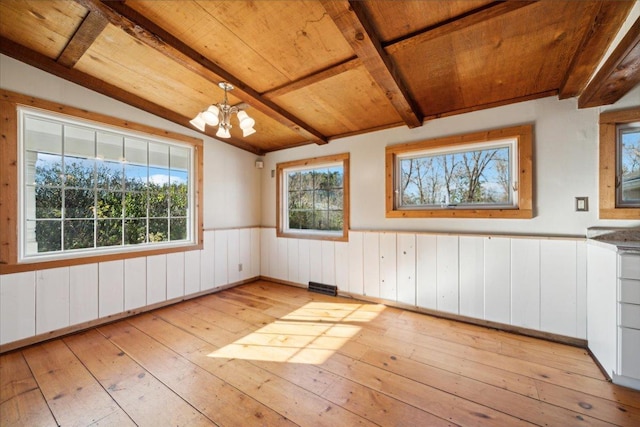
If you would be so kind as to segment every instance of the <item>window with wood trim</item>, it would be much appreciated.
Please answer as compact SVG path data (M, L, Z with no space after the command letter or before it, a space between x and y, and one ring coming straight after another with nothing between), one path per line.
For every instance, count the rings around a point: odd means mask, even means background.
M1 215L12 223L5 234L3 224L1 261L3 273L170 252L192 249L201 247L201 196L202 140L192 138L32 98L2 90L3 123L2 130L7 137L2 150L2 199L10 202L0 205Z
M532 218L532 157L532 126L519 126L510 128L390 146L386 148L386 203L387 217L394 218L403 217Z
M347 240L349 224L349 153L277 164L277 235L283 237L313 238L331 240Z
M599 165L599 218L604 219L640 219L640 107L630 109L601 113L600 118Z

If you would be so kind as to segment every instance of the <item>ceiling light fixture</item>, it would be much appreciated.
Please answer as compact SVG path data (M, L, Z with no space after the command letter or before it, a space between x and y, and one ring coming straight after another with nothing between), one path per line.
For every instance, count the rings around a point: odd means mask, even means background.
M227 82L218 82L218 86L224 90L224 99L222 103L214 104L210 105L207 109L198 113L197 116L190 121L192 125L204 133L206 125L214 126L218 125L218 130L215 135L220 138L231 138L230 130L232 126L230 122L231 115L235 113L239 122L239 126L243 132L243 137L246 137L256 132L254 128L255 120L252 118L241 108L247 104L241 104L234 106L228 105L227 92L234 89L234 86Z

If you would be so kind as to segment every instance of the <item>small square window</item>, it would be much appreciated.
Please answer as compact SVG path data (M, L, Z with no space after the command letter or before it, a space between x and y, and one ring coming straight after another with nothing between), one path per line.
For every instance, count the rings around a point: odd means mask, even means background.
M349 217L348 189L349 177L348 154L337 155L277 164L277 178L278 194L277 209L278 237L288 237L313 238L336 240L347 240Z

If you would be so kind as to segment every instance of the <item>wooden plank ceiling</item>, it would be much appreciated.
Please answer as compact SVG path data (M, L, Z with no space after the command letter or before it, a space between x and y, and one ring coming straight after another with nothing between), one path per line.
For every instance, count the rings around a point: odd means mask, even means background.
M200 111L224 98L219 81L228 81L236 87L229 95L230 104L247 103L247 112L256 119L255 134L243 138L234 119L229 144L259 154L310 143L324 144L335 138L396 126L418 127L430 119L553 95L565 98L587 94L589 99L579 99L580 105L590 107L614 102L640 82L639 25L637 21L606 67L589 83L600 61L633 6L634 1L499 1L477 0L443 1L283 1L139 0L115 1L84 0L1 0L0 5L0 52L46 71L185 126ZM205 133L214 137L216 129L208 126Z

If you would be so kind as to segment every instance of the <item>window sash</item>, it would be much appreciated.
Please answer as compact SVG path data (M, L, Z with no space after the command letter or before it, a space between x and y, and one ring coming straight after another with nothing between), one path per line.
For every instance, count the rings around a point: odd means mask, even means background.
M636 123L632 123L620 124L616 126L616 207L640 207L640 122ZM628 168L632 168L629 172Z
M344 211L344 196L340 197L340 209L329 209L328 204L326 209L317 209L317 204L316 200L322 197L321 192L339 192L343 194L344 190L344 170L342 162L320 163L312 167L298 167L284 168L282 171L283 182L282 199L283 228L286 233L326 235L339 236L343 235ZM327 222L330 222L329 217L333 213L340 212L340 223L341 225L339 229L326 229L317 227L303 228L291 228L292 210L290 207L291 201L290 197L292 192L303 193L311 193L311 208L305 209L297 209L296 212L309 212L315 220L317 212L324 212L327 216ZM296 173L308 173L312 174L312 179L315 179L314 174L319 171L325 171L329 172L333 169L338 169L340 176L341 186L328 188L315 188L315 181L311 188L291 189L291 174ZM326 197L328 202L329 195L327 193Z
M518 209L518 184L516 179L518 168L517 154L518 150L518 138L485 142L470 143L453 147L441 147L405 153L397 155L394 167L395 171L395 179L394 202L396 209L401 210L448 209L456 208L470 209ZM422 178L418 176L419 183L405 181L403 175L403 163L409 160L436 160L435 169L432 162L429 166L432 170L437 169L438 173L445 173L445 164L437 160L444 159L448 166L447 158L455 159L460 157L465 158L468 154L477 153L488 153L494 150L508 149L506 159L508 165L502 172L502 182L493 185L501 185L507 199L506 201L498 202L467 201L458 199L466 193L484 190L487 198L490 190L484 187L481 181L490 162L495 160L492 156L490 159L481 157L474 159L477 167L482 167L483 160L488 162L476 175L475 185L467 182L467 190L453 186L454 194L453 201L446 187L446 177L438 174L437 179L432 175L424 179L431 184L431 191L427 190L427 198L434 201L430 203L410 203L405 200L409 197L404 190L411 184L418 190L424 182ZM451 170L449 176L453 176L455 171ZM437 196L434 189L437 185ZM425 196L420 194L420 198Z
M91 122L23 107L18 107L19 200L18 213L20 227L19 240L19 261L26 262L54 260L73 257L185 246L196 243L194 200L195 195L193 174L195 158L194 147L189 144L134 133L99 125ZM167 193L173 191L170 184L177 184L186 178L186 206L172 211L168 204L165 215L149 211L149 201L145 202L145 215L127 216L125 201L128 196L146 197L152 192L148 185L142 191L126 188L126 149L128 139L146 147L146 152L134 156L132 164L137 164L139 174L144 168L147 174L142 181L146 182L151 172L168 172L166 185L159 185ZM69 176L56 182L40 185L34 179L37 173L35 163L29 164L42 153L50 153L45 143L40 146L32 141L27 141L29 120L61 127L61 146L53 150L53 155L60 156L63 175L68 164L64 161L74 158L78 164L91 165L91 177L84 176L70 183ZM37 211L36 193L39 189L60 191L59 215L55 218L39 217ZM36 227L43 227L59 227L59 249L38 253ZM119 217L98 215L98 199L105 191L121 196L123 206ZM103 164L118 165L122 168L120 185L100 183L97 177L98 166ZM103 244L99 232L109 219L112 225L120 221L120 242ZM93 212L80 210L71 204L67 205L67 200L74 192L91 194ZM144 226L144 238L142 243L132 243L126 240L125 231L137 221L140 229ZM68 234L76 226L93 235L91 245L86 242L74 242L75 236ZM111 147L100 145L102 140L120 140L120 155ZM158 241L158 232L161 221L166 221L166 236ZM79 135L85 133L85 139L73 139L66 133ZM175 169L171 165L171 150L175 150ZM155 152L166 149L167 156ZM184 232L176 232L176 227Z

